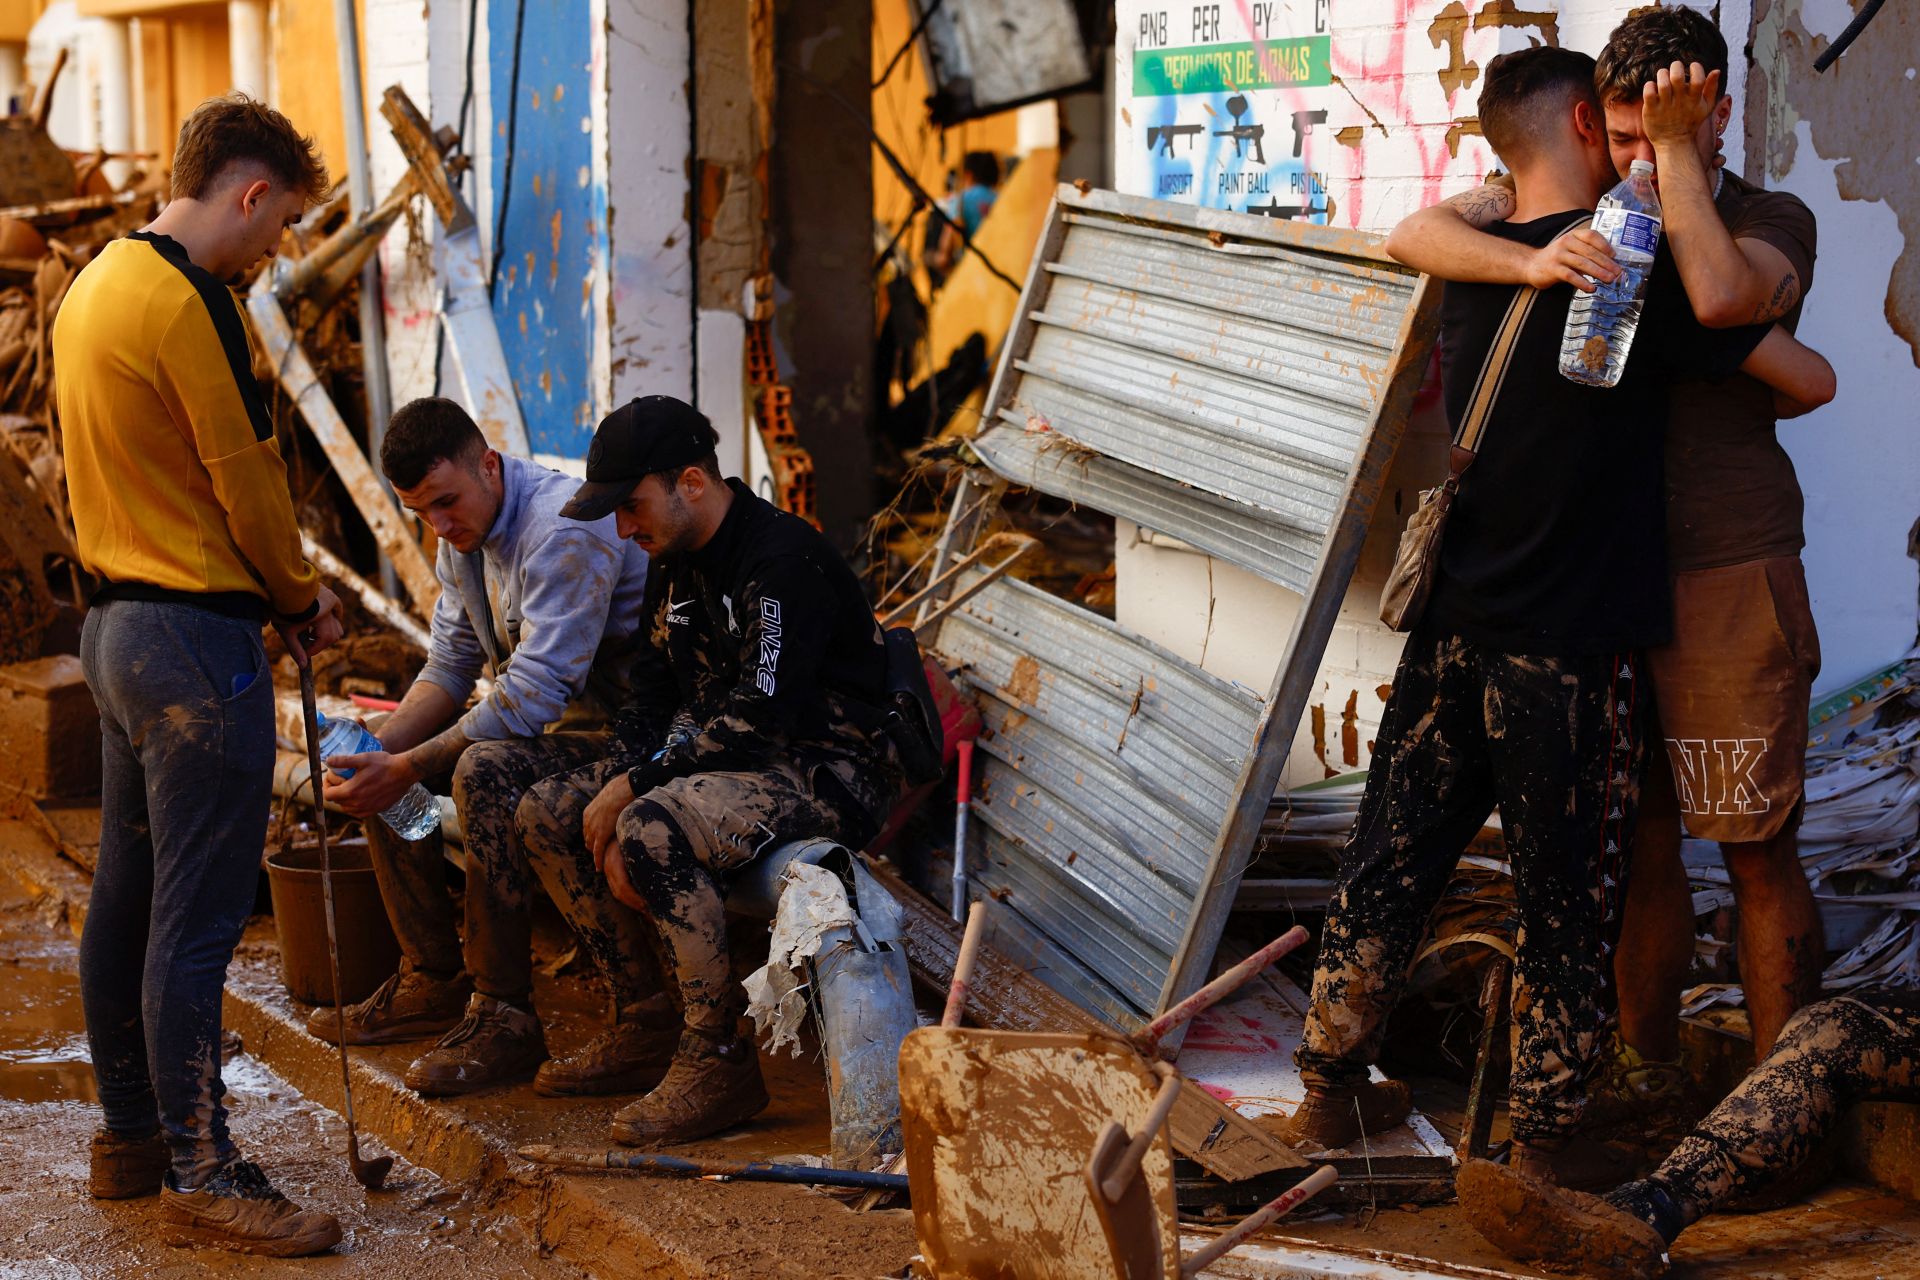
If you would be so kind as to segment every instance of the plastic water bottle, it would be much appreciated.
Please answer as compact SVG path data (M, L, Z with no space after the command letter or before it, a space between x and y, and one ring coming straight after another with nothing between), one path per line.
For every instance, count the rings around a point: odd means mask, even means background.
M441 820L437 799L423 785L416 783L397 801L379 816L400 837L410 841L420 839L437 829ZM329 718L320 713L318 720L322 763L335 756L385 750L377 737L354 721ZM354 771L345 768L333 770L344 778L350 778Z
M1641 314L1647 281L1660 237L1662 213L1653 184L1654 166L1647 161L1633 160L1629 176L1600 200L1591 226L1611 243L1621 276L1611 283L1598 283L1593 293L1576 292L1569 311L1562 342L1560 373L1573 381L1599 387L1614 387L1622 375Z

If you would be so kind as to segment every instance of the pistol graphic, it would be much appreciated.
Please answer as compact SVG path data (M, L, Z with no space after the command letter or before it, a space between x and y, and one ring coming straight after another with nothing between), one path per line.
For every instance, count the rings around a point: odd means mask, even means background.
M1213 136L1234 139L1236 158L1244 158L1246 145L1251 142L1256 163L1265 166L1263 142L1266 126L1249 122L1242 122L1242 118L1249 112L1250 106L1244 95L1236 94L1228 99L1226 107L1236 122L1230 129L1214 131Z
M1293 143L1292 155L1296 158L1301 158L1304 140L1309 129L1314 125L1325 124L1329 114L1325 109L1308 111L1296 111L1292 113Z

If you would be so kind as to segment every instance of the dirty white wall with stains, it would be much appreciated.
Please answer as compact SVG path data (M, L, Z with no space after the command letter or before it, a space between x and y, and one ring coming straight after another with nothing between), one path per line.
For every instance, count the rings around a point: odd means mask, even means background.
M1920 18L1890 5L1838 67L1815 80L1810 61L1852 15L1843 0L1727 0L1715 10L1733 54L1732 91L1749 99L1748 138L1727 137L1731 166L1803 198L1821 221L1821 254L1800 332L1834 362L1842 385L1835 404L1782 428L1807 496L1807 570L1825 657L1821 686L1839 686L1897 657L1914 641L1913 565L1905 556L1907 530L1920 510L1920 438L1912 406L1920 402L1920 239L1920 142L1920 104L1913 65L1920 60ZM1522 4L1509 0L1329 0L1331 75L1300 107L1324 106L1333 146L1308 157L1325 176L1326 212L1315 220L1383 232L1404 214L1475 184L1495 162L1477 129L1479 70L1497 53L1545 41L1597 53L1630 3ZM1331 639L1284 777L1290 786L1366 765L1402 641L1377 624L1377 598L1398 529L1421 487L1444 474L1445 429L1428 387L1397 459L1358 573ZM1300 600L1293 594L1199 553L1121 523L1116 546L1118 619L1217 673L1264 692ZM1165 9L1175 45L1213 17L1196 6L1121 0L1116 57L1128 61L1142 9ZM1117 181L1143 182L1146 118L1134 120L1124 95L1116 99L1113 143ZM1252 5L1228 0L1223 26L1251 21ZM1753 64L1740 57L1751 38Z

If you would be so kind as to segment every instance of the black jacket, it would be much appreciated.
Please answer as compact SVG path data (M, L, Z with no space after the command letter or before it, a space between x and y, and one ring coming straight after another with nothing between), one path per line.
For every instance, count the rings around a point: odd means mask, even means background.
M649 784L697 773L750 770L783 753L818 785L818 771L825 767L869 817L879 820L896 791L897 765L880 725L887 681L883 636L857 577L816 528L794 515L780 511L732 478L733 504L712 539L698 551L653 559L645 599L642 644L634 667L628 703L616 720L615 733Z

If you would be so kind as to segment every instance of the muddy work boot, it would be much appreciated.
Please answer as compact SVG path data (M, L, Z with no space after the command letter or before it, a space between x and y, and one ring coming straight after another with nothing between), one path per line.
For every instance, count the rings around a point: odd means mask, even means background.
M370 997L345 1009L345 1039L349 1045L375 1045L439 1037L460 1023L465 1005L472 992L471 979L463 973L451 979L440 979L421 971L403 968L379 987ZM329 1043L337 1043L339 1016L333 1007L314 1008L305 1024L309 1034Z
M769 1103L754 1044L738 1034L720 1040L690 1027L683 1032L675 1056L663 1080L649 1094L616 1112L611 1127L612 1140L626 1145L645 1146L696 1139L722 1131L759 1114Z
M89 1192L94 1199L127 1199L158 1194L170 1163L170 1147L163 1133L158 1130L146 1137L133 1138L102 1128L93 1133L90 1150Z
M337 1218L319 1210L303 1210L280 1194L256 1164L236 1158L217 1171L200 1187L189 1191L177 1190L170 1174L162 1191L161 1209L179 1244L203 1245L277 1257L301 1256L323 1252L340 1242L343 1232Z
M469 999L463 1020L407 1068L403 1078L408 1087L425 1096L459 1095L530 1078L547 1056L542 1027L536 1014L474 992Z
M1605 1200L1585 1193L1554 1186L1514 1169L1479 1160L1469 1160L1456 1176L1456 1191L1462 1211L1476 1231L1510 1257L1604 1280L1652 1280L1666 1271L1668 1242L1653 1226Z
M1370 1082L1350 1088L1309 1088L1308 1096L1282 1132L1292 1146L1321 1150L1343 1148L1364 1134L1373 1135L1403 1123L1412 1110L1410 1090L1402 1081Z
M625 1006L617 1011L614 1024L573 1054L544 1062L535 1077L535 1091L546 1096L582 1096L648 1092L661 1082L674 1058L683 1028L682 1018L669 1002L661 1000Z
M1612 1188L1635 1177L1641 1156L1633 1145L1604 1141L1588 1133L1576 1133L1561 1140L1514 1141L1509 1163L1516 1169L1537 1180L1572 1189L1589 1190Z

